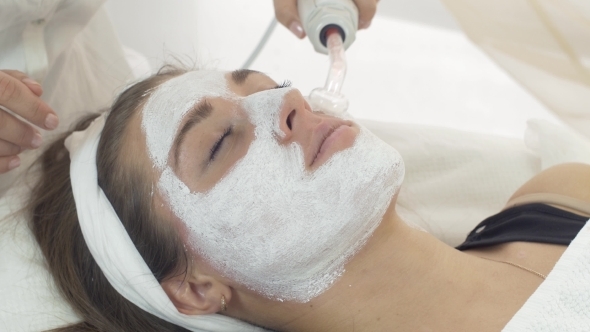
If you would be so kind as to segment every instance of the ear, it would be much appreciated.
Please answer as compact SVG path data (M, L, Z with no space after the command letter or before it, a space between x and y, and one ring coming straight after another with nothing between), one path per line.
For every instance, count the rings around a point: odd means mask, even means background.
M188 315L199 315L216 313L222 310L222 296L225 297L225 301L228 307L231 297L231 289L227 286L213 277L206 275L192 275L186 276L181 275L164 281L160 284L179 312Z

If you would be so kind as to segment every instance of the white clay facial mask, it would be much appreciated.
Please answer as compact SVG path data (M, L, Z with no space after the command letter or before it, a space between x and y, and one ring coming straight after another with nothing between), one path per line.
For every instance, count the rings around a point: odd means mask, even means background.
M219 81L205 87L203 81L214 80L215 74L208 72L191 72L164 83L150 98L144 109L142 123L154 165L163 171L158 186L174 212L190 230L189 241L194 250L225 276L270 299L306 302L328 289L344 271L344 265L365 243L379 224L394 195L401 185L404 173L403 162L398 152L362 127L351 148L336 153L315 171L306 171L302 149L296 142L282 147L278 138L284 135L279 128L279 115L284 96L292 90L288 88L263 91L241 98L228 90L223 75L217 76ZM205 96L222 96L236 100L255 127L255 136L247 152L215 186L206 192L192 192L176 175L167 163L161 164L160 156L168 156L172 138L168 140L163 135L173 137L186 110ZM162 129L162 114L174 114L166 124L174 127Z

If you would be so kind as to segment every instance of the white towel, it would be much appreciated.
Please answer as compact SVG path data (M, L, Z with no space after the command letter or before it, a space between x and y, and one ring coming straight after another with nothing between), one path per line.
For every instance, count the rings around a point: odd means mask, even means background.
M566 250L546 279L511 320L503 330L503 332L559 332L590 331L590 222L589 220Z
M362 120L361 122L380 138L397 149L402 156L406 165L406 176L399 195L396 210L406 222L418 225L449 245L456 246L462 243L470 231L482 220L500 211L514 192L522 185L541 170L541 161L538 155L528 149L521 139L502 137L462 131L447 128L412 124L388 123Z
M536 119L532 119L527 122L528 126L525 135L525 142L528 148L535 152L541 159L542 170L564 162L576 162L590 164L590 140L569 128L555 124L545 120Z

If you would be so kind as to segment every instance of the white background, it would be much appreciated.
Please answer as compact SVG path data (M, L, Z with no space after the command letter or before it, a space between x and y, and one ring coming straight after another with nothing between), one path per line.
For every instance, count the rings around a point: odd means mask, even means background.
M349 112L360 118L443 126L478 132L521 137L526 127L526 119L541 118L558 121L545 107L514 81L466 38L452 17L438 0L380 0L378 14L369 30L358 31L356 42L347 50L348 74L342 91L350 100ZM232 70L240 67L248 57L263 34L274 15L272 0L108 0L106 7L123 44L145 54L154 69L176 57L191 65L199 67ZM266 73L278 82L288 79L305 94L324 83L328 69L328 56L315 53L309 41L296 39L287 29L278 24L265 48L251 67Z

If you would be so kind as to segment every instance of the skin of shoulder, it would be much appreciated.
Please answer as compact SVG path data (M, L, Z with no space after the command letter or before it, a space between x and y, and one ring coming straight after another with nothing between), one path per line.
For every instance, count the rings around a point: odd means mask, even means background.
M565 163L553 166L541 172L522 185L512 196L509 201L518 197L530 194L545 193L558 194L578 199L590 203L590 165L581 163Z

